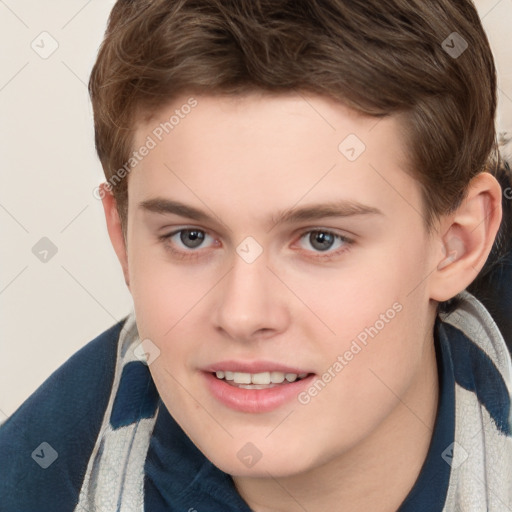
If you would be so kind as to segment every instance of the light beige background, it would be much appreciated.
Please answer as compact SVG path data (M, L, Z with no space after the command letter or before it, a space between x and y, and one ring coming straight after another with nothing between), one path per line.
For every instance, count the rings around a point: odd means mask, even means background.
M103 176L94 151L91 109L86 86L113 0L0 0L0 30L2 45L0 56L0 165L2 176L0 196L0 417L11 414L53 371L83 345L131 311L131 299L125 288L122 274L107 236L101 204L92 194ZM493 46L500 73L500 128L512 129L512 0L478 0L477 5ZM31 249L43 237L49 238L59 251L45 263L41 262ZM59 47L46 59L39 56L52 49L52 44Z

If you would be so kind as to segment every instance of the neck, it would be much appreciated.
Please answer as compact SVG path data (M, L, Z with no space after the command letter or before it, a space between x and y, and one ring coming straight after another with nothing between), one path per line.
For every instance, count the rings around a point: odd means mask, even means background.
M304 473L282 478L260 478L234 477L235 485L253 512L313 512L329 510L342 510L346 512L369 510L377 512L393 512L397 510L412 488L420 472L428 452L436 417L439 393L437 367L434 345L432 341L428 346L421 372L403 396L397 399L396 407L370 436L344 454Z

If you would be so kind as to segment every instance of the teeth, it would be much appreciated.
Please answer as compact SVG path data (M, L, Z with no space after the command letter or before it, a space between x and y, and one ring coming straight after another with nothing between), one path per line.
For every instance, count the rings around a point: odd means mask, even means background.
M239 384L237 387L244 389L256 390L261 389L268 389L269 387L269 385L250 384L251 385Z
M271 372L270 374L270 378L273 383L282 383L285 379L285 374L281 372Z
M280 384L284 382L285 380L290 383L294 382L298 379L301 379L307 377L308 373L302 373L298 374L292 373L285 373L277 371L268 372L264 372L253 374L242 372L216 371L215 374L218 379L224 379L228 381L234 381L234 383L242 385L259 385Z
M248 373L236 372L234 374L234 382L238 384L251 384L251 374Z
M271 376L270 372L262 372L264 373L252 374L251 376L251 380L252 384L266 385L271 383Z

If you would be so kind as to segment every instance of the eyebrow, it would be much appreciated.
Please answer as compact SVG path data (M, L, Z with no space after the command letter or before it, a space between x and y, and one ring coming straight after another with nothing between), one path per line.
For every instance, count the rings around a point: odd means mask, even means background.
M271 222L272 228L279 224L289 224L322 219L332 217L348 217L362 215L383 215L382 211L377 208L354 201L344 200L339 201L310 205L297 208L293 207L289 209L281 211L276 215L271 217ZM198 221L203 222L218 220L204 211L177 201L157 197L140 202L138 207L146 211L161 214L172 214Z

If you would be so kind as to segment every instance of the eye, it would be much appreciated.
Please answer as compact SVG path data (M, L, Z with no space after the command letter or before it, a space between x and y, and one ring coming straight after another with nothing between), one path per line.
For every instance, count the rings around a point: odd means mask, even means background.
M337 252L342 252L338 249L345 250L351 242L347 237L325 230L312 230L303 234L300 239L300 244L302 248L313 251L327 253L331 254Z
M202 244L205 239L205 233L199 230L191 229L187 229L179 232L179 238L181 243L188 248L192 249L196 248Z
M214 239L202 230L195 228L186 228L163 236L164 242L177 246L178 250L193 250L198 248L206 241L211 243Z

